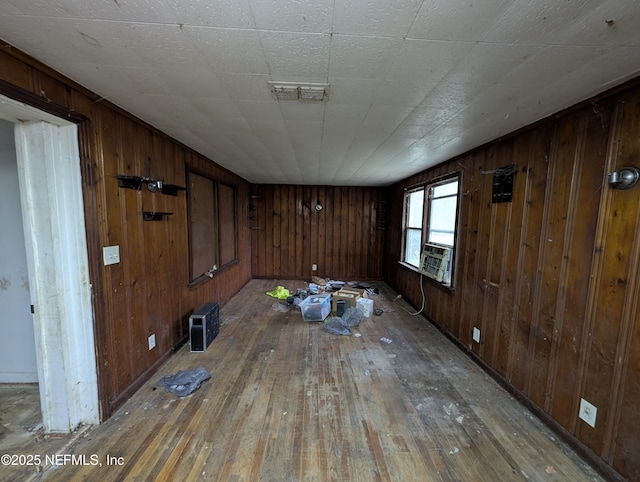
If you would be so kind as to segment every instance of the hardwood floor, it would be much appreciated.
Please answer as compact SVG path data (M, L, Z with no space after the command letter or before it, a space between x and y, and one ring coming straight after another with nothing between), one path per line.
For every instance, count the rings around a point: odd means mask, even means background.
M45 434L43 429L38 384L33 383L17 384L0 384L0 456L9 454L8 464L4 457L0 463L0 480L5 481L25 482L37 479L46 465L38 462L34 455L39 454L53 454L66 451L67 447L89 427L83 427L71 434Z
M410 308L402 301L392 302L394 295L385 284L378 284L381 294L373 296L375 307L385 311L364 321L351 336L334 335L323 329L322 323L304 322L298 309L283 314L271 308L275 300L264 293L280 284L292 290L303 285L295 281L253 280L220 311L222 324L219 335L204 353L191 353L186 345L108 421L90 431L68 451L76 457L46 471L43 478L48 481L93 480L129 480L310 481L336 480L369 481L579 481L603 479L433 327L418 316L409 316L401 307ZM162 376L203 365L213 376L191 395L183 399L154 386Z

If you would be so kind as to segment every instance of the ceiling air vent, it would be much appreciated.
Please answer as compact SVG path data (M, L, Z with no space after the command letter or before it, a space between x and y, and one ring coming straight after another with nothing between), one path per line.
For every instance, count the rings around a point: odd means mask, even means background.
M329 92L329 84L323 83L307 83L285 82L269 82L271 90L277 100L288 101L300 101L321 102L327 99Z

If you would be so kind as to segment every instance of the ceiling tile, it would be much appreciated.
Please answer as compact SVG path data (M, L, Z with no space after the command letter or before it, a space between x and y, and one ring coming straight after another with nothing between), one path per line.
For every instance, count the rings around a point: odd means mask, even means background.
M34 18L22 16L0 17L0 29L4 35L13 38L15 42L20 44L23 51L38 58L42 62L57 66L57 70L65 74L66 63L83 63L97 65L141 66L144 62L139 54L132 49L133 42L127 38L127 29L123 29L118 23L89 20L78 20L48 17ZM53 44L55 49L48 48Z
M384 77L391 66L403 43L402 39L368 37L358 37L339 35L333 35L329 75L333 77L364 79L379 79Z
M248 128L246 121L235 100L229 99L198 97L194 97L193 101L197 110L212 120L210 121L220 127L227 126L234 129Z
M259 101L269 101L273 99L270 87L268 83L271 79L268 75L239 74L235 73L221 73L217 72L216 75L224 86L230 97L238 100Z
M377 89L375 98L373 102L378 105L401 105L407 107L413 107L419 105L436 84L433 84L417 81L385 80L380 82L380 87Z
M172 18L171 22L183 25L213 27L240 28L255 28L255 23L251 7L249 0L220 0L203 2L198 0L161 0L172 10Z
M382 84L382 79L341 78L329 77L330 91L328 105L369 105L373 103L375 99L378 90Z
M404 38L408 32L411 25L420 7L422 0L368 0L364 1L356 0L335 0L335 12L333 24L333 31L338 34L356 34L372 36Z
M235 73L268 74L268 67L263 54L261 42L257 32L252 30L247 30L216 28L194 27L187 26L182 28L198 47L200 61L204 60L217 73Z
M579 2L548 2L544 0L516 0L483 36L482 40L490 42L521 43L535 43L548 45L566 43L562 40L570 36L572 32L579 28L586 14L601 4L601 0L583 0ZM601 19L604 24L605 19Z
M274 80L311 78L318 82L326 82L328 75L330 44L331 37L326 34L317 34L262 31L260 35L266 61L268 65L268 70Z
M13 5L8 2L0 2L0 16L5 15L19 15L23 13L19 8Z
M129 48L137 52L144 64L158 68L174 69L179 68L199 68L202 63L201 55L196 46L184 30L177 25L155 24L127 23L118 25L124 31L123 35L131 41Z
M464 59L469 55L475 44L470 42L413 40L407 39L402 43L399 51L392 56L392 68L385 74L385 78L396 80L407 80L424 82L428 86L435 85Z
M254 14L257 28L264 30L298 32L331 33L334 0L298 0L294 2L276 2L269 0L251 0L251 8Z
M265 123L272 123L274 130L280 130L284 128L284 122L280 105L276 100L267 102L247 101L238 101L237 104L239 109L245 118L249 121L253 121Z
M454 2L444 2L440 0L424 0L415 21L410 30L408 37L416 39L443 40L455 40L476 41L482 38L487 29L499 20L514 0L458 0Z
M200 97L228 99L230 98L225 85L221 82L217 75L208 66L185 69L183 68L164 68L159 71L158 75L169 83L172 87L175 94L184 96L189 98Z
M280 103L282 115L287 123L303 123L321 126L323 122L325 105L324 103L308 102L310 103L294 102L288 102L284 101Z

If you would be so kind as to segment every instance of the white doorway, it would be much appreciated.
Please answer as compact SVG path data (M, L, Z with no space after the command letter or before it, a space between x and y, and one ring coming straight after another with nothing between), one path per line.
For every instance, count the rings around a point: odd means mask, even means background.
M0 206L0 224L2 231L0 238L0 253L2 253L0 264L0 342L0 383L37 383L38 379L33 320L30 309L30 294L19 186L13 123L0 119Z
M99 410L90 280L89 275L77 129L76 125L0 95L0 117L13 123L25 250L28 272L28 287L33 323L33 333L43 424L47 432L68 433L81 424L94 424L99 422Z

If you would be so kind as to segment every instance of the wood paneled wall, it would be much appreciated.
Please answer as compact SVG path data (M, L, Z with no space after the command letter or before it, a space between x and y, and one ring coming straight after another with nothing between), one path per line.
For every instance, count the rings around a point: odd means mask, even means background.
M607 183L607 173L624 166L640 166L640 89L631 85L626 89L605 95L513 135L393 185L389 200L390 220L385 241L387 256L385 267L386 280L416 307L422 305L418 274L399 264L404 188L454 171L462 173L460 218L457 243L454 291L444 290L427 280L423 280L426 297L424 314L499 375L510 387L584 449L603 468L611 467L629 480L640 480L640 285L637 275L640 263L640 185L628 190L614 190ZM512 203L491 204L492 170L513 164L517 169ZM581 397L598 407L595 429L578 418ZM481 343L471 341L474 326L481 330Z
M248 215L249 183L197 154L151 127L7 45L3 44L0 54L0 90L5 94L59 114L71 112L73 116L87 118L78 126L91 281L93 288L94 322L102 418L106 419L126 398L146 380L186 337L189 314L206 302L215 301L224 305L251 277L251 234L244 221ZM238 189L238 262L218 271L214 277L189 288L189 259L186 194L181 190L176 197L149 192L145 187L140 191L118 188L117 174L149 177L186 187L186 164ZM119 244L121 263L103 267L102 247ZM142 211L169 212L173 214L160 221L143 221ZM148 350L148 337L151 333L156 335L156 349Z
M252 229L253 277L294 278L309 278L313 275L338 279L381 279L383 266L383 245L385 221L385 190L380 188L276 185L259 185L252 188L250 215L247 221ZM317 272L312 271L312 264L317 264ZM318 204L322 205L320 212L314 207Z

